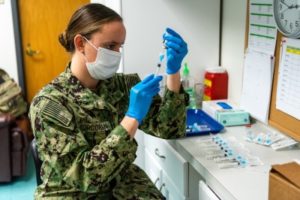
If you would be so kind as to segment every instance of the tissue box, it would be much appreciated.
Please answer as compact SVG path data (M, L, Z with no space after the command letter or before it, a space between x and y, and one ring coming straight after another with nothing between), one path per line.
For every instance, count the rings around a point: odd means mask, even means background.
M299 200L300 198L300 165L295 162L291 162L293 163L289 163L280 165L273 165L269 175L269 200Z
M215 119L224 126L232 126L249 124L250 122L250 117L249 113L243 110L237 108L231 103L227 100L216 100L212 101L203 101L202 104L202 109L209 115Z

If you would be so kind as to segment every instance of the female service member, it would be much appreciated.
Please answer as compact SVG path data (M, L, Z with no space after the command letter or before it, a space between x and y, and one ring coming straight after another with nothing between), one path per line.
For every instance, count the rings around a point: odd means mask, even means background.
M59 40L62 45L72 56L66 70L39 92L32 101L29 114L37 145L39 156L42 161L41 176L43 183L39 185L35 193L36 199L155 199L165 199L142 170L133 164L136 156L137 144L133 137L138 127L147 133L162 138L174 138L183 137L185 133L185 110L188 98L181 87L179 70L183 59L188 52L186 43L176 32L168 28L163 36L167 50L166 57L167 88L163 98L157 95L162 77L151 75L141 81L136 74L127 75L121 74L116 74L120 61L121 55L120 50L125 40L126 31L121 17L111 9L100 4L87 4L76 11L71 18L65 32L59 36Z

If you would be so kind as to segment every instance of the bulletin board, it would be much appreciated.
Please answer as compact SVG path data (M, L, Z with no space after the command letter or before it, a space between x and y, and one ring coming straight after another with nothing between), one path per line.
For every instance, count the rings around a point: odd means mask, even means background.
M275 57L274 70L272 88L271 99L269 111L269 121L268 119L269 124L277 129L293 138L298 141L300 141L300 121L293 117L277 109L276 108L276 98L278 81L279 63L281 44L281 42L283 35L278 31L277 37L275 53ZM248 43L249 21L249 5L250 1L248 0L247 3L247 16L246 20L245 37L245 49L247 49Z
M278 33L277 42L276 41L275 60L274 73L272 91L270 110L269 119L269 124L292 137L298 141L300 141L300 121L293 117L277 109L276 108L276 99L278 80L279 63L280 53L281 43L282 37L283 37L281 33Z

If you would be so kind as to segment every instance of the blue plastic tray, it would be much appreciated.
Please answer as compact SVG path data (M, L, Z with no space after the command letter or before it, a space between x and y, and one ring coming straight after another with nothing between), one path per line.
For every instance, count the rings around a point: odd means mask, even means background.
M217 133L223 130L224 128L224 126L215 120L203 111L200 109L188 109L187 112L186 131L186 136L190 136L203 135L211 133Z

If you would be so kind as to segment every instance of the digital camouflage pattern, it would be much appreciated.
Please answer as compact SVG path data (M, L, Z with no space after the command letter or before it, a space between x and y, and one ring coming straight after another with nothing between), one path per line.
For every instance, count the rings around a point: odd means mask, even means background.
M136 74L129 75L117 74L111 78L100 83L95 91L85 88L76 77L72 76L69 66L66 71L42 89L32 102L29 115L37 144L39 155L43 163L41 169L41 177L44 183L37 187L35 199L165 199L143 171L133 164L136 157L137 144L135 140L131 138L125 129L119 124L128 108L130 88L141 80ZM157 95L154 99L153 103L147 116L140 127L146 133L163 138L177 138L185 136L185 109L188 98L182 87L179 94L166 90L163 100Z
M22 92L20 87L4 70L0 69L0 115L3 114L9 114L15 117L17 117L27 112L27 104L22 95Z

